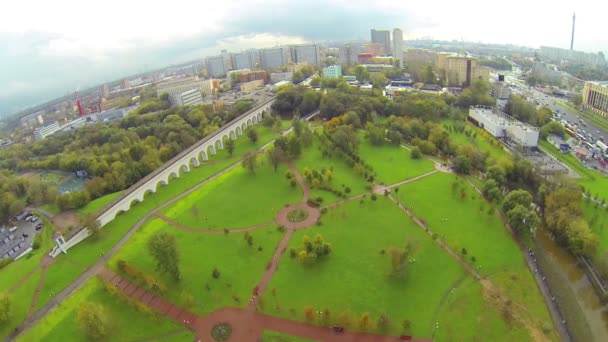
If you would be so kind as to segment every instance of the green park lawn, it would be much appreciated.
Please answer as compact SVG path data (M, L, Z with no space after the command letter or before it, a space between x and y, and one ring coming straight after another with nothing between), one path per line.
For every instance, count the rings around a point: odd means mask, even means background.
M608 252L608 209L587 199L582 199L582 206L584 215L590 227L597 236L599 241L596 254L599 258Z
M425 221L431 230L437 233L457 252L466 247L468 259L473 256L476 258L475 267L481 266L479 272L486 275L496 272L521 268L524 264L523 256L498 217L493 211L488 215L489 206L474 189L462 179L452 174L438 173L417 181L401 186L397 198L416 215ZM451 191L455 181L459 181L455 192ZM466 197L461 200L461 189L465 189Z
M426 158L412 159L410 150L402 147L387 144L379 146L372 145L369 141L363 140L359 148L359 156L366 162L372 166L377 175L376 183L393 184L411 178L415 177L434 170L434 163Z
M178 178L171 179L168 185L159 187L156 192L147 194L143 202L137 204L128 211L120 215L104 227L95 238L90 238L69 250L67 256L60 255L54 264L50 267L40 294L40 298L37 304L38 309L45 305L53 296L62 290L99 259L103 253L107 253L127 232L134 225L155 208L187 190L238 161L238 157L236 151L233 157L228 157L228 153L223 150L212 158L215 162L204 163ZM236 142L236 149L240 149L241 155L246 151L261 147L264 142L278 136L278 133L271 129L259 128L260 140L254 145L244 136L239 137ZM46 253L52 248L40 249Z
M351 196L363 193L367 191L371 191L363 177L356 174L350 166L344 161L336 157L323 157L319 148L319 144L316 136L311 146L302 149L302 155L294 162L301 174L305 168L320 170L322 168L333 168L333 178L329 185L333 189L343 191L345 187L350 187L351 191L347 196ZM315 188L311 188L311 198L323 197L323 206L337 201L341 199L332 193Z
M470 144L482 151L488 152L490 156L496 159L508 155L508 153L500 143L486 134L484 130L468 122L457 121L458 124L465 124L466 129L471 132L476 133L476 137L467 137L465 134L452 131L453 132L448 131L451 139L458 144ZM447 126L456 122L449 120L444 120L443 124Z
M35 290L41 275L41 271L38 270L18 288L13 292L8 292L10 303L10 313L9 320L1 324L0 325L0 337L4 338L10 334L26 317L29 311ZM0 273L1 285L4 287L4 272ZM5 289L1 289L0 292L6 291Z
M284 175L288 169L286 165L281 164L275 173L269 162L265 160L263 155L259 155L258 167L253 174L239 166L188 195L169 207L163 210L164 214L180 223L190 227L214 229L224 229L239 228L266 223L273 222L277 212L286 204L299 203L302 199L302 193L299 187L292 187Z
M118 192L110 193L91 201L87 205L77 210L82 215L95 214L106 205L122 194L122 190Z
M159 219L153 219L140 228L114 258L109 262L109 266L115 269L117 260L125 260L138 269L157 278L169 288L166 298L176 304L201 314L209 313L219 308L230 306L235 307L243 307L247 305L253 289L264 273L266 265L270 260L282 235L275 226L252 231L253 246L248 246L243 233L218 234L214 235L186 232L170 226ZM175 235L180 257L180 270L183 278L177 283L166 275L155 272L155 262L148 253L146 246L147 241L154 233L163 231ZM220 271L220 276L217 280L212 277L212 272L215 267Z
M262 337L261 342L313 342L317 340L308 339L282 333L276 331L268 330L264 330Z
M332 247L332 253L326 259L312 265L302 265L287 252L282 257L278 269L271 280L264 295L263 311L269 314L302 320L305 306L313 306L315 310L330 311L333 318L346 311L350 314L353 324L351 329L357 329L358 318L366 311L375 321L381 313L387 314L392 322L388 333L395 335L401 333L400 323L408 318L412 323L412 334L418 337L431 337L430 325L443 295L460 279L467 276L463 268L451 257L433 242L431 238L411 221L395 204L382 196L374 202L368 196L362 205L356 200L330 210L322 216L322 225L295 232L287 249L301 245L303 236L307 235L313 238L319 233ZM408 263L406 272L401 278L391 276L389 251L392 247L403 248L408 240L414 247L409 259L415 259L415 263Z
M83 287L58 306L18 339L20 341L84 341L88 339L84 331L78 322L77 315L80 303L90 302L102 305L108 320L107 330L109 334L105 340L124 341L147 340L170 334L177 333L171 336L170 341L192 341L194 337L191 331L184 331L184 328L173 322L151 312L140 311L117 296L107 292L100 280L93 278L86 282Z
M433 327L434 331L433 337L438 341L523 341L532 340L525 328L515 324L510 325L496 308L484 300L480 283L469 278L456 286L454 292L448 294L436 317L435 327L438 322L438 328Z

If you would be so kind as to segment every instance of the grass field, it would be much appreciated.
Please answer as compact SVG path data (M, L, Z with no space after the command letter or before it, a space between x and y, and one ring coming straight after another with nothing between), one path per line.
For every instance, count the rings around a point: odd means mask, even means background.
M488 215L489 206L469 185L455 175L438 173L425 178L402 186L397 196L400 201L428 224L430 229L437 233L457 252L466 247L468 259L473 256L476 258L475 266L481 266L479 271L484 274L490 274L496 272L521 268L524 264L523 256L493 211ZM456 193L452 193L453 182L459 181ZM461 189L465 189L466 197L461 199Z
M376 202L366 199L363 206L354 201L330 210L322 218L322 225L299 231L292 237L289 247L300 246L304 234L313 238L320 233L332 246L332 254L318 264L303 266L286 252L264 295L264 312L293 319L303 319L303 310L308 304L317 310L330 311L334 318L345 311L350 312L353 322L357 322L361 314L368 312L374 321L382 313L386 313L392 322L389 332L399 335L401 322L406 319L412 320L413 336L431 337L430 326L436 309L445 293L461 278L467 276L459 264L443 251L394 204L382 196ZM401 279L390 276L390 260L389 251L391 247L403 248L407 241L413 242L414 250L409 259L416 259L415 263L408 263L405 274ZM272 296L272 289L276 289L276 296ZM295 315L290 312L291 307L296 311ZM356 323L351 328L358 328Z
M598 246L596 254L598 257L608 253L608 209L587 199L582 199L582 206L584 215L590 227L598 237Z
M484 300L481 285L469 278L457 286L455 291L447 296L445 301L439 310L436 321L438 328L434 328L433 337L439 341L521 341L531 340L526 329L518 325L509 325L497 310Z
M490 156L496 159L508 155L508 152L503 147L503 146L491 137L482 129L468 122L445 120L443 122L444 125L458 124L460 125L464 124L467 130L476 134L475 138L467 136L463 134L455 132L449 132L450 138L455 142L459 144L470 144L482 151L488 152Z
M262 337L261 342L313 342L317 340L307 339L281 333L276 331L268 330L264 330Z
M238 137L234 157L228 157L228 153L224 150L212 157L213 161L196 168L178 178L170 180L169 185L158 188L156 193L146 195L145 200L118 217L103 228L96 239L88 239L69 250L69 256L58 256L54 265L50 267L38 301L37 308L44 306L52 297L63 289L83 272L97 261L101 256L112 248L129 229L154 208L189 189L237 161L240 156L247 151L254 149L275 138L279 135L276 131L259 126L258 131L260 138L257 144L253 144L244 136ZM238 155L236 149L240 151Z
M374 146L366 140L362 140L359 150L359 154L361 158L372 166L377 175L377 183L393 184L406 179L412 178L433 170L434 166L433 162L425 158L421 158L416 160L412 159L410 150L399 146L389 145Z
M82 215L95 214L107 204L123 193L120 190L119 192L111 193L98 198L93 200L83 207L77 210Z
M0 325L0 337L4 337L13 332L13 331L26 317L30 308L32 298L41 275L41 271L37 270L32 276L15 291L9 294L10 301L11 305L10 310L10 317L8 321ZM2 280L2 286L4 282L3 273L0 273L0 276Z
M371 188L367 189L367 184L363 177L356 174L351 167L347 165L344 161L335 157L323 157L319 147L318 140L315 138L312 146L303 149L302 154L299 158L295 160L295 165L301 173L306 168L319 170L324 167L327 168L333 168L333 178L329 185L336 190L344 190L343 185L351 188L350 196L362 193L367 191L371 191ZM332 193L314 188L311 191L311 197L315 198L320 196L324 199L323 204L324 205L337 201L341 199Z
M248 246L243 233L213 235L184 232L168 225L159 219L153 219L145 224L129 241L109 263L109 267L116 268L116 261L121 259L127 261L139 269L160 279L169 289L167 299L194 312L204 314L225 306L242 307L246 306L253 289L261 277L282 235L275 227L271 227L252 231L253 246ZM146 248L147 239L158 231L168 232L175 235L180 253L180 267L182 279L178 284L165 275L160 275L155 270L155 265ZM220 271L220 279L213 279L212 272L215 267ZM260 245L262 250L257 250ZM238 297L238 303L234 297Z
M275 173L270 164L260 155L259 165L254 175L240 166L236 168L210 183L187 196L163 211L164 214L185 225L192 227L213 229L240 228L264 223L273 222L277 212L286 204L299 203L302 199L302 193L299 187L292 187L284 176L289 168L282 163Z
M162 336L173 333L167 340L176 341L192 341L194 337L191 331L183 331L184 328L169 320L164 319L150 312L139 311L115 296L108 293L104 288L100 280L93 278L83 285L83 287L65 301L56 309L46 316L31 329L19 338L18 341L82 341L89 340L78 322L77 315L80 303L90 302L102 305L109 323L108 328L109 335L105 340L112 341L133 341L159 338L163 340Z

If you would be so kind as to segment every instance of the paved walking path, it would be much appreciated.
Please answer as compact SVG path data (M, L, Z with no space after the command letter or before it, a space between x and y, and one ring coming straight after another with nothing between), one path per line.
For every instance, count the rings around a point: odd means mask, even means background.
M332 328L319 327L306 324L302 322L289 320L262 314L248 308L222 308L206 316L198 315L177 306L161 297L150 292L125 279L107 268L103 268L100 273L100 277L105 281L114 286L125 295L149 307L156 312L161 314L196 333L196 341L212 341L210 333L214 325L220 323L229 323L232 327L232 334L228 341L244 342L249 341L258 341L264 330L270 329L292 335L324 341L349 342L373 342L396 341L395 336L384 336L367 333L358 333L345 331L341 333L335 333ZM413 341L430 341L432 340L415 339Z
M372 192L378 195L383 195L385 192L385 190L389 190L398 186L413 182L423 178L427 177L436 173L440 171L436 169L421 175L401 181L400 182L389 185L375 185Z

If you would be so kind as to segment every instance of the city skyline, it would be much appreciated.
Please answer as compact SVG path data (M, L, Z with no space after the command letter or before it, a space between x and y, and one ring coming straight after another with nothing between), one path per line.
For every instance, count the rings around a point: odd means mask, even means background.
M364 1L326 3L319 1L296 3L275 0L246 2L230 1L220 4L203 4L186 0L176 1L172 8L193 8L188 12L168 10L162 6L142 9L139 3L124 3L108 0L102 8L95 7L96 16L84 15L92 10L93 2L76 4L68 0L61 0L51 3L33 4L31 0L10 4L0 17L0 65L11 65L0 76L0 84L4 90L0 96L0 116L73 91L128 75L169 65L216 55L223 49L236 52L254 47L263 48L284 44L300 44L315 41L364 39L369 40L369 29L391 30L396 27L403 30L404 40L427 37L435 39L477 41L489 43L509 43L537 48L541 45L569 48L572 12L577 11L577 24L574 50L587 51L608 51L608 39L594 35L601 21L602 5L584 6L594 1L577 2L578 8L552 8L550 2L529 3L517 0L507 8L498 10L487 9L480 1L446 2L439 4L397 4L382 2L371 5ZM551 15L537 15L547 9L551 7ZM463 15L470 17L464 25L460 19ZM33 5L39 10L31 12ZM473 15L470 8L476 8Z

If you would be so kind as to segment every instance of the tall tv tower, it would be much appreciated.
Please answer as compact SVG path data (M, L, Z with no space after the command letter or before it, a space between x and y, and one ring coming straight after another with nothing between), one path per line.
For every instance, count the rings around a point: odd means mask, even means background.
M573 50L574 37L575 29L575 13L573 13L572 24L572 32L571 41L570 50Z

